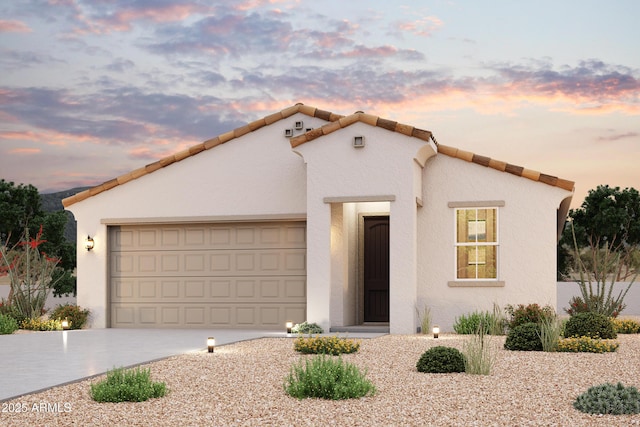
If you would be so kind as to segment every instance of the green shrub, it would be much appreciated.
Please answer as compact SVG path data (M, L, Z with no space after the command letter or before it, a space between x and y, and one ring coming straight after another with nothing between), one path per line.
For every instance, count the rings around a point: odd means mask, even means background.
M629 319L613 319L612 322L616 333L623 334L633 334L640 333L640 323L636 321Z
M88 319L89 315L89 309L83 309L76 305L70 304L65 304L63 305L59 305L55 307L49 316L51 319L55 319L60 320L67 319L70 324L69 329L81 329L86 323Z
M504 310L509 314L510 318L508 324L509 329L512 329L520 325L527 323L539 323L546 318L556 318L555 310L552 307L548 305L541 307L537 304L530 304L526 306L520 303L518 306L507 305Z
M580 337L572 337L559 340L557 348L557 351L562 352L584 352L597 353L614 352L618 349L619 345L615 340L604 340L596 339L586 336Z
M8 315L0 314L0 334L12 334L18 329L18 325L15 319Z
M22 329L37 331L52 331L63 330L62 325L60 321L55 319L43 320L45 319L36 318L34 319L26 319L22 321L21 326Z
M493 322L491 313L475 311L475 312L457 317L454 322L453 328L456 333L468 335L469 334L475 334L482 325L485 334L489 334L491 325Z
M375 387L356 366L341 359L323 355L318 355L299 362L293 366L285 383L284 387L287 394L298 399L315 398L338 400L363 397L375 394Z
M12 317L17 323L19 326L26 317L19 312L14 305L9 304L8 301L4 299L0 299L0 314Z
M357 352L360 346L360 342L352 339L342 338L335 336L333 337L298 337L294 342L294 350L295 350L304 354L322 354L337 355Z
M164 396L167 391L166 386L164 382L153 382L150 377L150 369L138 368L127 370L123 368L117 368L108 372L105 380L92 384L90 394L94 401L101 402L139 402L148 400L150 398L156 398Z
M517 326L509 330L505 341L504 348L508 350L525 351L542 351L543 349L540 337L540 324L529 322Z
M594 414L611 414L615 415L626 414L636 414L640 413L640 394L636 388L632 386L626 387L620 383L616 385L609 383L595 386L590 388L576 399L573 404L574 408L582 412Z
M460 351L452 347L436 346L424 352L421 356L416 365L416 367L419 372L431 373L444 373L465 372L465 366L464 357Z
M304 323L294 325L291 332L298 334L321 334L325 332L318 324L314 323L309 323L305 321Z
M570 317L565 326L565 337L577 337L586 336L597 339L615 339L617 336L611 319L605 315L593 312L585 312L583 313L578 313Z

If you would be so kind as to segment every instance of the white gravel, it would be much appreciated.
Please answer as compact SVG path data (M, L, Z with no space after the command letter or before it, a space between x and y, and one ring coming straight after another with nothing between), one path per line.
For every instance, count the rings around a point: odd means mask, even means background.
M503 350L504 337L491 337L498 357L492 375L482 376L463 374L426 374L417 372L415 366L421 354L434 345L445 345L461 349L465 336L441 334L439 339L420 335L388 336L362 341L360 352L342 357L366 369L378 392L372 397L340 401L327 401L316 399L297 400L286 395L283 390L284 381L294 363L304 356L293 351L293 339L281 338L259 339L216 348L214 355L203 352L187 354L148 364L154 381L165 381L170 391L167 396L145 402L108 404L94 402L89 395L89 385L102 377L55 388L2 403L0 425L7 426L366 426L640 426L640 415L604 416L582 414L571 406L575 398L592 386L608 382L630 385L640 388L640 335L619 335L620 348L617 352L604 354L574 353L515 352ZM26 411L15 412L18 407Z

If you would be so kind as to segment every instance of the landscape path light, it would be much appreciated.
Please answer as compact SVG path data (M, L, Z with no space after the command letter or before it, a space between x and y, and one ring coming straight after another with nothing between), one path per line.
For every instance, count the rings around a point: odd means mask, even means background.
M215 344L215 338L213 337L208 337L207 340L207 346L209 354L214 352Z
M435 325L433 328L432 333L433 331L433 338L436 339L438 338L440 330L439 326Z

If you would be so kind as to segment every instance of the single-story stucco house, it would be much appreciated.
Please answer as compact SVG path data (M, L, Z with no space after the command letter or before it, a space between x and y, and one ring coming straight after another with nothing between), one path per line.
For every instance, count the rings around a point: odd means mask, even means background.
M77 304L92 311L94 328L242 328L283 329L287 320L316 322L326 330L353 325L388 325L390 333L414 334L419 323L418 310L429 306L433 321L445 331L451 330L456 317L477 309L490 310L494 304L556 304L556 243L564 224L574 190L573 182L437 143L432 132L360 112L343 116L302 104L297 104L63 200L63 204L76 218L80 248L89 235L95 244L92 250L79 249L77 262Z

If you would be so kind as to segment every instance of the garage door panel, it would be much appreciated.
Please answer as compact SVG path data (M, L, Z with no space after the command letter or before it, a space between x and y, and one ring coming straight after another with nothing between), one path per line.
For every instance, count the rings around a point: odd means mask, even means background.
M203 275L226 276L253 275L261 276L273 274L280 275L300 275L306 272L306 249L291 249L289 250L244 250L228 252L209 251L205 253L168 251L164 252L115 252L111 253L112 277L143 276L199 276Z
M288 276L274 276L269 278L257 277L231 277L220 280L205 278L174 278L170 279L156 278L148 278L112 279L110 299L112 303L152 303L159 304L163 302L190 302L217 303L222 302L226 303L259 302L259 301L289 303L306 303L306 278L292 278Z

